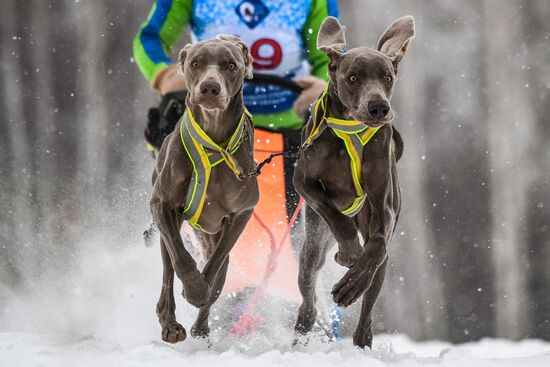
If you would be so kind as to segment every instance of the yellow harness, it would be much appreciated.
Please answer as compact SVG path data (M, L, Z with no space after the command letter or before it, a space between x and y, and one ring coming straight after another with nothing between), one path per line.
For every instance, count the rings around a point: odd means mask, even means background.
M327 127L332 129L336 135L343 141L347 152L350 158L350 167L354 186L356 193L356 197L350 206L346 209L341 211L343 214L351 217L357 214L362 207L366 199L366 195L361 183L361 166L364 146L366 145L379 129L370 127L359 121L338 119L327 115L328 108L327 104L328 98L328 85L323 94L315 104L312 114L314 125L309 135L303 144L302 149L308 146L324 132Z
M252 121L252 115L245 109L234 132L230 138L226 143L219 145L212 140L197 123L191 111L187 108L182 118L180 125L180 136L183 146L186 151L193 166L193 172L183 208L180 214L192 226L197 229L204 231L198 223L203 209L212 168L224 161L239 180L245 177L238 162L233 155L241 145L245 131L247 127L248 120ZM208 153L205 148L209 149Z

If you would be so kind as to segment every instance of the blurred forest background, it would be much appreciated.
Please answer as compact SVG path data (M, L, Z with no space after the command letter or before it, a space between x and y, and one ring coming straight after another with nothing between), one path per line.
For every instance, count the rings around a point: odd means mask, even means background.
M377 331L405 333L416 339L443 339L459 342L490 336L513 338L535 337L550 340L550 21L550 2L546 0L392 1L340 0L340 18L347 28L349 46L374 46L380 34L393 20L407 13L416 18L417 35L402 66L393 104L399 112L395 122L405 140L405 156L398 166L405 204L390 252L391 264L374 320ZM116 253L133 246L143 247L140 236L149 220L148 199L152 161L141 138L147 110L156 100L132 59L132 40L153 1L113 0L9 0L0 2L0 150L0 326L18 322L11 299L50 289L46 296L67 302L71 295L55 289L79 272L83 254L104 249ZM158 248L146 252L160 268Z

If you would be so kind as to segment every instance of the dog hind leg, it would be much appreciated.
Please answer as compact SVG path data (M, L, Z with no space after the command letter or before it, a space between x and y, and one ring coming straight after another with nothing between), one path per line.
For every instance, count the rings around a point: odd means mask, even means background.
M210 329L208 323L208 319L211 307L216 301L219 297L224 286L229 263L229 258L227 258L221 269L220 269L212 286L210 296L207 305L200 308L197 318L194 324L191 329L191 335L195 338L199 338L208 336Z
M251 217L253 210L249 209L238 214L226 221L221 231L215 234L202 234L203 249L207 258L207 262L202 272L204 278L210 286L210 293L208 299L207 304L200 308L199 313L191 331L192 337L206 337L209 333L208 319L210 308L218 298L224 286L229 263L229 253Z
M311 207L306 206L305 212L306 226L306 236L303 247L300 253L299 264L299 276L298 280L300 292L302 296L302 303L299 308L298 315L295 326L295 331L301 334L305 334L311 330L316 319L317 314L315 290L318 274L325 262L327 251L331 248L334 243L334 239L330 234L328 227L318 214Z

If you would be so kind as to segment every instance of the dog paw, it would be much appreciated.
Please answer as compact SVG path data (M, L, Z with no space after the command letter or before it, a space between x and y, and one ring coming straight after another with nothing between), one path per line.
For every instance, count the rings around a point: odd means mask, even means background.
M298 332L295 332L295 336L292 342L291 347L293 350L299 350L301 346L302 347L307 347L309 343L310 339L309 335L302 334Z
M337 251L334 257L335 262L342 266L349 268L351 268L355 263L357 259L357 256L344 255Z
M210 332L210 328L207 324L205 325L194 325L191 329L191 336L196 339L207 339L208 336Z
M298 315L295 325L294 329L296 333L304 335L312 329L316 319L317 314L317 310L315 306L311 307L307 307L302 304L299 308Z
M332 290L333 300L339 307L347 307L354 303L369 287L372 282L373 274L371 275L368 271L360 270L356 267L354 267L347 272L334 286Z
M367 253L363 253L357 260L354 266L346 272L342 278L336 283L332 289L333 300L338 306L347 307L356 301L372 285L375 275L379 267L384 261L385 257L377 257L371 256Z
M210 292L210 287L206 281L205 281L200 272L197 272L190 277L183 280L183 290L182 294L185 299L192 305L198 308L202 307L207 305Z
M180 342L186 339L186 332L184 328L178 323L174 321L169 323L165 326L164 326L162 330L161 335L163 341L171 343L175 343Z
M356 330L353 335L353 345L354 345L362 349L366 349L364 348L367 347L371 349L372 347L373 336L371 327L370 326L365 330Z

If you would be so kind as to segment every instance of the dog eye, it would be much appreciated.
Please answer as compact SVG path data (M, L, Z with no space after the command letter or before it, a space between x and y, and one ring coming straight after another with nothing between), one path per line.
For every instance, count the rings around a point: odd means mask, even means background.
M191 64L191 65L193 68L197 68L199 65L200 64L196 61L193 61Z
M229 63L227 67L228 67L229 70L235 70L236 68L236 64L234 63Z
M348 79L350 82L354 82L358 80L357 79L356 75L350 75L348 78Z
M385 76L385 80L389 83L392 82L393 78L392 77L388 75L389 76Z

